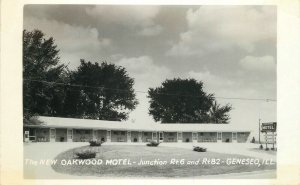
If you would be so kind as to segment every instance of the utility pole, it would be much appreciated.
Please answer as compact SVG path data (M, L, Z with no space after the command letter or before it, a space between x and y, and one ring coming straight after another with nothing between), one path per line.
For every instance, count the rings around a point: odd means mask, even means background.
M260 134L261 132L260 128L261 122L260 124L261 120L259 117L259 144L261 144L260 138Z

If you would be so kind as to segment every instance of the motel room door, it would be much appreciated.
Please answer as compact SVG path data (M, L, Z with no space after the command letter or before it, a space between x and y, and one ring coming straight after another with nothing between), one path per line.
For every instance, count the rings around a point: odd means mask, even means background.
M50 128L50 142L55 142L56 138L56 132L55 128Z
M159 132L159 142L163 142L164 138L164 133L163 132Z
M73 140L73 130L72 129L68 129L67 132L67 142L72 142Z

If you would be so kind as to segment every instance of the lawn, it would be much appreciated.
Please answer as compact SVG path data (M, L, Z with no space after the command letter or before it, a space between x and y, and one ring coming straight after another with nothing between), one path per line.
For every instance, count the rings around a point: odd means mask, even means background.
M257 165L240 165L242 164L229 165L225 163L221 163L217 165L209 164L205 164L195 165L187 164L187 161L196 161L198 160L203 161L204 158L211 159L220 159L220 161L226 161L227 159L238 158L252 158L247 156L228 154L224 154L212 152L196 152L186 149L166 147L159 146L159 147L136 146L114 145L105 145L100 147L94 147L86 146L73 149L64 152L55 157L58 161L56 165L52 165L52 167L56 172L81 176L119 177L194 177L206 175L211 175L246 172L271 169L275 169L277 165L265 165L263 164L258 167ZM76 158L75 152L84 149L89 149L97 151L96 159L101 159L104 161L111 159L130 159L132 165L107 165L103 164L99 165L62 165L60 161L64 160L71 161ZM145 161L154 160L167 161L167 164L163 165L137 165L141 159ZM184 165L178 164L170 164L171 158L180 159L184 159Z

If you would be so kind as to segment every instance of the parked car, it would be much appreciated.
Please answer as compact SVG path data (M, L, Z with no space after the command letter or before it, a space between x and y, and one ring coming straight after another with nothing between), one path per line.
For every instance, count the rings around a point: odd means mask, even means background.
M193 151L202 152L206 152L207 150L207 148L197 146L193 146Z
M146 144L146 146L155 147L157 147L160 143L156 141L152 140L150 142Z

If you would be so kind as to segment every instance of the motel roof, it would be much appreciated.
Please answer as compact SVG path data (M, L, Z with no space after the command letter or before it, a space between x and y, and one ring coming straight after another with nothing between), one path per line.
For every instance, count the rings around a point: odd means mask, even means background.
M40 116L38 119L43 123L40 125L25 125L29 127L50 128L61 128L84 129L97 129L112 130L145 131L154 131L177 132L191 132L196 131L203 132L201 131L210 132L217 132L215 131L224 132L250 132L251 130L244 128L240 126L229 124L220 124L204 123L198 124L192 123L194 124L180 123L167 123L163 124L159 123L153 121L153 123L141 124L138 122L133 123L129 121L112 121L102 120L82 119L70 118L52 117L48 117Z

